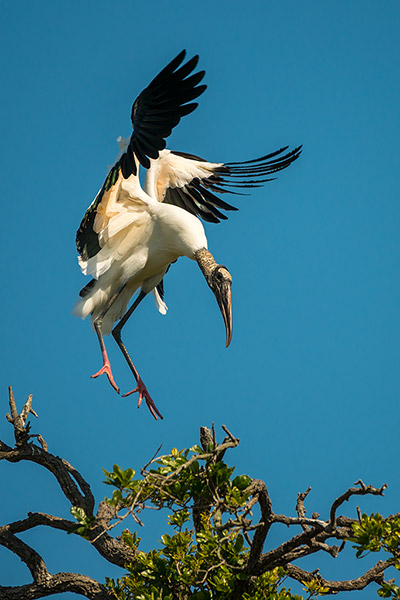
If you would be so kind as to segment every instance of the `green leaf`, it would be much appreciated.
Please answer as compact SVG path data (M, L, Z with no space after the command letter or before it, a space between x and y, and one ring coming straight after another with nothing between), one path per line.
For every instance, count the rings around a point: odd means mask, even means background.
M245 475L240 475L238 476L237 476L233 479L232 484L238 488L241 491L245 490L251 483L252 479L249 476Z
M198 445L193 445L189 450L194 453L197 454L202 454L204 452L202 448Z
M238 534L234 547L236 552L240 552L243 547L244 543L244 537L241 535L243 534Z

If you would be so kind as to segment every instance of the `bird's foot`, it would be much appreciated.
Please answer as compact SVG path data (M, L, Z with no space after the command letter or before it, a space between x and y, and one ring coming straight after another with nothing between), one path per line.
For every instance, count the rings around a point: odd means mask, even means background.
M91 378L96 378L105 373L107 376L108 380L113 388L118 394L120 391L114 379L112 374L110 362L106 360L103 365L101 369L98 372L91 376Z
M163 417L158 410L147 389L140 377L137 381L137 387L133 390L123 395L122 397L126 397L136 392L139 392L138 407L139 408L142 402L143 398L144 398L149 409L153 417L157 420L158 418L163 419Z

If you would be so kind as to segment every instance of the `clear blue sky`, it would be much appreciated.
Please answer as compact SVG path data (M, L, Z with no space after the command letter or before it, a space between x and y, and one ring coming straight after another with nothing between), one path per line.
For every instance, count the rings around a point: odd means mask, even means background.
M388 514L399 511L398 445L399 399L399 259L400 193L399 176L400 102L399 59L400 3L388 0L382 5L368 0L215 2L158 1L1 2L1 50L2 265L3 269L1 369L2 415L7 409L7 385L12 384L20 404L32 392L39 418L32 427L46 438L50 451L71 461L91 483L99 501L108 493L101 470L117 463L139 469L163 443L163 451L196 443L200 425L226 424L242 442L230 458L239 471L266 480L276 512L293 514L297 492L312 486L307 509L326 515L331 501L360 477L373 485L389 484L385 498L359 502L364 510ZM100 366L100 353L90 325L70 315L77 293L85 282L77 264L74 241L76 228L118 151L116 136L129 136L131 102L156 73L184 47L190 56L198 53L208 87L196 112L184 119L168 141L168 146L219 161L247 160L286 145L305 145L301 159L266 187L236 201L240 209L226 223L206 226L210 250L233 274L234 335L230 349L225 350L223 322L216 303L195 263L182 258L169 272L165 282L168 316L162 317L148 298L127 325L124 339L165 420L156 423L145 407L137 411L135 398L119 398L104 379L89 379ZM67 515L68 508L54 481L36 466L2 464L1 523L22 518L29 509ZM76 570L102 580L121 571L108 567L84 541L53 531L35 530L22 537L43 553L50 571ZM325 557L301 563L329 578L357 576L368 567L368 561L353 563L347 554L335 560ZM16 585L31 581L27 569L5 550L0 548L1 584ZM132 388L132 378L112 340L108 340L115 377L123 392ZM144 548L157 543L163 519L149 512L143 534ZM11 444L11 427L1 418L0 438ZM355 501L344 507L354 517ZM372 587L362 598L377 597Z

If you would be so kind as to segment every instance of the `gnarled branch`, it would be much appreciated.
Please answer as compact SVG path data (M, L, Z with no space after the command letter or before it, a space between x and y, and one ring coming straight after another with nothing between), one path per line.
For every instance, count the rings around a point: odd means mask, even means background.
M361 576L359 578L345 581L334 581L325 579L315 572L312 573L298 567L297 565L287 564L285 568L289 576L290 577L302 583L317 579L322 586L329 589L329 593L337 593L343 591L350 591L361 590L374 581L379 584L383 584L384 580L384 571L391 565L390 561L378 561L378 563Z
M49 576L45 582L27 584L22 586L6 587L0 586L0 600L34 600L55 594L65 592L70 592L81 595L92 600L115 600L115 595L107 590L104 586L91 578L80 574L60 572Z
M26 564L32 575L33 583L28 585L13 587L0 587L0 600L24 600L39 598L64 591L71 591L96 600L104 600L114 598L104 586L89 577L73 573L60 573L52 575L47 570L43 558L32 548L15 535L39 526L47 526L69 533L77 523L73 521L44 513L29 513L26 518L0 527L0 543L18 556ZM38 417L32 407L32 395L29 396L20 413L18 413L11 386L9 392L10 413L6 415L13 427L16 447L12 448L0 440L0 460L6 460L10 462L31 461L47 469L56 479L63 493L72 506L81 507L89 517L93 515L94 499L89 485L77 470L67 461L48 452L46 443L40 435L30 433L30 424L26 422L30 413ZM93 545L106 560L121 567L134 560L135 552L121 541L107 534L106 529L108 524L115 516L115 509L101 501L88 534L89 540L94 540ZM40 442L40 447L33 443L32 437Z

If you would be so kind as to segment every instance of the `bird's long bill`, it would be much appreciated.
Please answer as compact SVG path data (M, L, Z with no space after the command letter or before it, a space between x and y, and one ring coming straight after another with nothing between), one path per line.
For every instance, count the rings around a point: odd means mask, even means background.
M226 347L228 347L231 341L232 337L232 306L231 291L231 287L229 283L224 283L220 288L215 291L215 295L225 324L226 332Z

